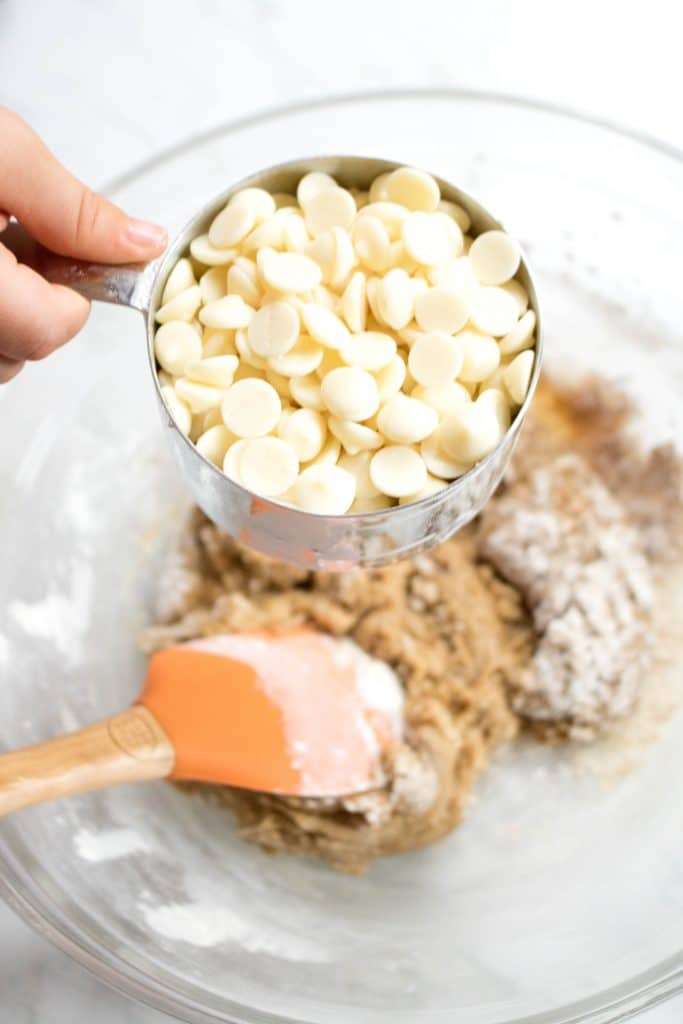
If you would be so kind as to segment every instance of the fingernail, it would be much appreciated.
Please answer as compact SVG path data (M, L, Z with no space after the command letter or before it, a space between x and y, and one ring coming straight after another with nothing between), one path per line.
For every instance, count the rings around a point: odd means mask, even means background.
M163 227L129 217L126 228L126 236L129 242L138 248L160 252L165 248L167 241L167 232Z

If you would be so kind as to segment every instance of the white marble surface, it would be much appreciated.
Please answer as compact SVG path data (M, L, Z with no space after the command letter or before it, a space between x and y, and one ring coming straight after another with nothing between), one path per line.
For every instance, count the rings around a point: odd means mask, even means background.
M577 0L561 8L544 0L480 0L476 2L383 0L348 0L339 6L314 0L203 0L183 4L166 0L110 0L99 5L85 0L63 0L58 4L29 0L0 0L0 100L29 118L69 167L96 186L192 133L270 105L345 91L403 86L462 86L526 95L570 106L657 136L683 149L683 64L680 60L680 6L669 0L651 0L645 7L604 0ZM2 1019L17 1024L70 1024L74 1019L97 1020L99 1024L158 1024L169 1019L110 992L0 907L0 1006ZM683 1017L683 998L644 1014L643 1024L677 1024Z

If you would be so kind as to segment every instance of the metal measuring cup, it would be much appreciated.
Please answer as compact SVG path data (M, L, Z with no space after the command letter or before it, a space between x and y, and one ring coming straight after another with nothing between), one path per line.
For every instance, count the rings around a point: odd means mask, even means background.
M207 231L211 222L233 193L249 186L269 191L294 193L301 177L312 170L330 173L342 186L366 189L379 174L396 169L400 163L366 157L330 156L292 161L249 175L216 197L185 225L162 257L148 264L115 266L80 262L59 256L36 245L14 224L2 236L2 241L51 282L67 285L87 298L131 307L142 312L146 323L148 360L158 406L180 469L196 503L224 530L255 550L307 569L340 571L359 566L377 566L421 552L447 539L479 513L501 481L538 381L542 357L541 325L536 292L526 258L522 258L517 276L527 292L537 320L534 366L527 397L498 446L472 469L440 491L420 501L370 513L323 515L305 512L250 493L203 456L176 425L164 404L157 375L154 348L155 317L168 274L180 257L187 254L191 239ZM435 176L443 198L457 203L469 213L474 235L502 226L481 205L457 187Z

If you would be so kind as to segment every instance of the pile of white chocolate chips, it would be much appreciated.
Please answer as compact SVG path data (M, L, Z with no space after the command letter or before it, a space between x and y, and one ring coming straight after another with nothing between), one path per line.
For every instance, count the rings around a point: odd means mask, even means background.
M437 182L424 171L404 167L378 177L367 192L343 189L327 174L312 171L299 181L296 196L249 188L237 192L169 273L156 319L155 351L162 394L172 418L202 454L249 491L318 514L369 512L419 500L444 488L495 448L527 393L534 362L535 316L523 287L515 278L521 258L516 242L500 230L487 231L472 240L468 213L457 204L441 199Z

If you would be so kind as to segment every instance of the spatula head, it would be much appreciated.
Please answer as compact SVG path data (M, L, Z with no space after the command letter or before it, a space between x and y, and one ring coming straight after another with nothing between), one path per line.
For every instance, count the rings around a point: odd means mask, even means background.
M353 643L307 629L284 632L263 632L212 636L160 651L151 658L140 702L148 708L164 729L177 753L172 778L222 784L286 795L311 796L336 796L375 788L384 782L383 759L400 737L402 726L402 690L390 666L367 655Z

